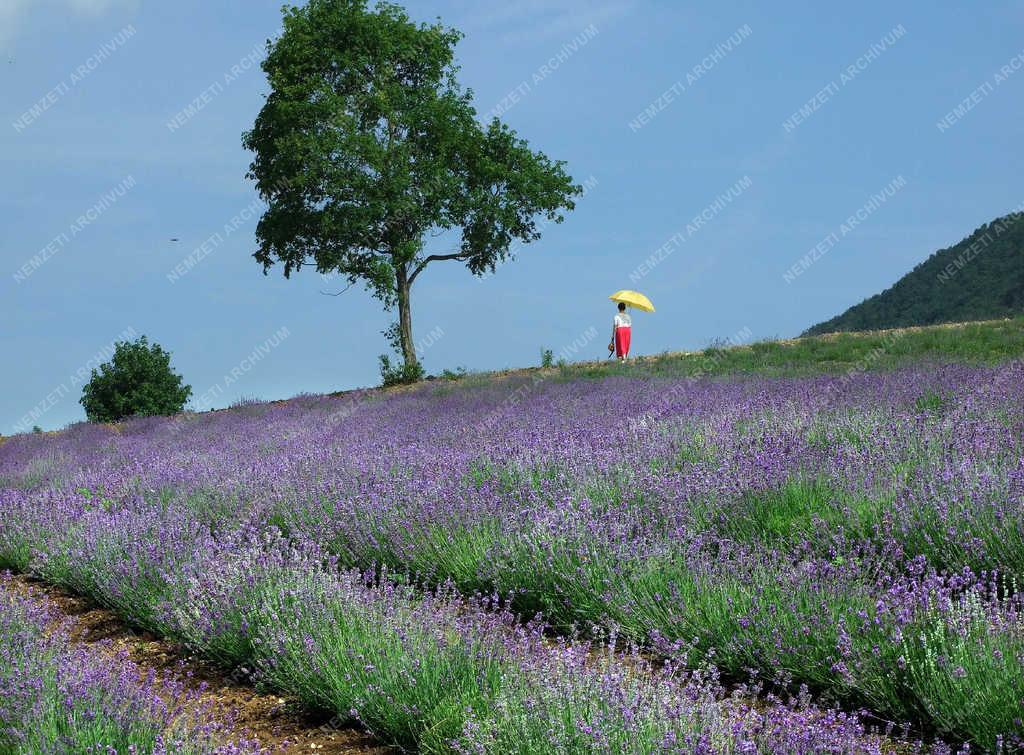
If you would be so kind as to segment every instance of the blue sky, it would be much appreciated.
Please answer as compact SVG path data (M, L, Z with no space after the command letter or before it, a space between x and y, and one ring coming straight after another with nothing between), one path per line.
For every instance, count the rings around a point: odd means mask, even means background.
M578 358L602 358L613 311L606 297L619 288L637 288L652 297L659 312L635 317L634 347L641 353L700 347L748 329L753 339L791 336L886 287L928 255L1024 203L1020 149L1024 127L1024 2L698 3L657 0L528 0L489 4L467 0L409 0L407 8L419 20L439 18L467 34L458 51L464 85L473 89L480 113L500 109L504 121L591 186L574 213L494 275L480 281L452 262L432 266L414 288L414 324L427 370L535 365L542 346ZM28 417L48 430L81 418L80 379L122 334L142 333L164 345L204 406L223 406L242 396L274 398L374 384L390 316L362 289L329 298L339 285L314 273L266 277L251 256L259 207L245 173L250 159L239 139L260 109L267 85L257 64L265 41L280 29L279 1L143 3L139 0L0 0L0 152L5 188L0 200L0 341L5 359L0 394L0 432L11 433Z

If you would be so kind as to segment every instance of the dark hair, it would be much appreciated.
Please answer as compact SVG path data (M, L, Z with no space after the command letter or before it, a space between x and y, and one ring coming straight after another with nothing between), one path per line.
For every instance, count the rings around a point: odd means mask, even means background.
M618 309L620 312L625 311L626 307L626 304L622 302L621 301L618 305Z

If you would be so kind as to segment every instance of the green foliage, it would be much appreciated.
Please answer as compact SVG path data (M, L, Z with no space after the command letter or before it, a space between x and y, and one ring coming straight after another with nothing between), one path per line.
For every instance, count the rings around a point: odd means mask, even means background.
M715 513L713 517L699 505L694 507L697 517L704 525L730 537L749 542L759 541L775 545L785 543L793 545L804 543L825 555L833 545L832 537L837 531L856 539L868 539L883 519L889 500L845 492L823 481L796 478L788 481L779 488L745 495L735 502L723 506L722 502L713 502L709 509Z
M953 399L950 395L933 391L929 391L916 398L915 405L919 412L925 413L940 414L951 404Z
M451 752L450 742L461 734L467 716L485 712L515 668L502 658L502 648L483 636L477 638L456 628L457 617L438 600L417 601L412 590L396 585L385 600L355 588L339 596L326 576L283 571L253 580L254 599L239 602L240 615L248 626L265 627L262 647L267 647L269 637L284 638L272 661L265 664L265 678L280 688L289 689L307 707L336 711L343 721L357 710L359 723L404 751L431 753Z
M383 386L387 387L395 385L416 383L424 377L424 369L418 360L410 361L406 360L400 364L393 363L390 356L383 354L379 356L380 372ZM383 332L388 342L395 351L401 358L401 345L399 323L394 323Z
M170 354L157 344L150 345L146 337L142 337L133 342L117 342L112 360L92 371L91 379L84 387L80 401L89 420L95 422L111 422L134 416L170 415L182 411L192 392L191 386L182 385L182 377L174 372L170 365Z
M423 378L424 372L422 365L418 362L411 363L403 362L399 364L393 363L389 356L382 354L379 358L379 367L382 380L382 386L387 387L396 385L416 383Z
M985 750L998 751L997 740L1020 719L1020 703L1024 688L1024 639L1017 633L999 631L976 592L970 592L945 606L945 612L934 611L929 620L919 620L916 631L904 633L902 645L909 685L941 730L966 733Z
M443 370L440 376L441 379L450 381L454 381L462 379L466 377L468 373L467 369L462 366L458 366L454 371L447 368Z
M982 226L955 246L938 251L885 291L869 298L838 316L809 329L805 336L832 332L872 330L1009 317L1024 312L1024 213L1013 213Z
M37 425L33 425L32 432L35 434L41 434L43 431L41 427Z
M551 368L554 364L554 352L550 349L541 348L541 368Z
M336 272L354 284L361 281L388 309L398 306L402 356L407 365L417 362L412 336L410 289L428 263L446 260L462 261L476 276L492 271L510 255L513 243L528 243L541 238L537 219L559 223L583 187L574 184L561 163L535 151L497 118L486 126L479 124L470 92L460 88L453 51L462 33L439 24L416 24L400 6L381 2L372 11L365 0L311 0L303 7L285 7L282 36L268 44L268 56L263 65L272 89L243 145L255 154L249 172L268 207L257 228L258 249L254 255L266 271L280 261L285 277L306 265L321 273ZM461 235L456 250L427 250L426 240L449 233Z

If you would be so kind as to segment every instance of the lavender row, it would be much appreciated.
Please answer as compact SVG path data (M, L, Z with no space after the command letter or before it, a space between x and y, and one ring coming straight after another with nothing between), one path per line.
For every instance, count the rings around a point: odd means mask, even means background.
M424 591L376 576L340 571L334 561L310 545L297 550L280 538L251 536L231 543L205 541L196 558L172 572L151 540L138 542L137 549L107 547L104 556L49 565L43 571L63 584L91 587L94 598L114 605L133 621L170 634L208 657L246 670L252 677L298 699L310 709L326 711L338 725L357 720L387 742L425 752L494 753L681 753L790 752L880 753L884 739L867 732L857 716L817 709L805 697L785 702L764 699L754 706L752 693L727 695L716 678L666 666L654 668L638 653L625 657L608 646L546 639L541 623L522 624L495 599L464 600L449 588ZM120 584L107 576L115 563L135 563L131 580L122 568Z
M253 743L215 744L222 733L217 723L200 723L200 711L190 704L192 696L181 685L169 679L156 680L154 673L145 674L124 656L97 655L80 646L71 646L62 639L57 619L42 604L15 596L6 583L7 577L0 575L0 752L37 753L95 752L110 753L175 753L182 755L260 753L260 749Z

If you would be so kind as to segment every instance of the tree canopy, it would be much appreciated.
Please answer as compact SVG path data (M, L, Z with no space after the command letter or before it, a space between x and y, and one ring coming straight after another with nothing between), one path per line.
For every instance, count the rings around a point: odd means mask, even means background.
M84 387L80 401L90 422L111 422L134 416L167 415L182 411L191 394L191 387L182 383L182 377L174 372L170 365L170 354L157 344L149 344L146 336L131 342L117 342L112 360L91 371L91 379Z
M258 249L254 255L266 272L279 262L286 277L307 265L323 274L340 273L351 285L361 281L387 308L399 307L398 338L406 366L418 365L412 338L411 286L431 262L459 261L477 276L492 270L509 256L513 242L528 243L541 237L537 221L560 222L582 188L574 184L564 165L535 150L497 118L485 125L478 122L471 91L459 87L454 51L462 34L440 24L416 24L400 6L382 2L370 9L365 0L311 0L303 7L285 7L283 33L269 44L264 67L272 90L243 144L255 154L249 173L268 206L257 228ZM448 240L447 248L430 247Z

